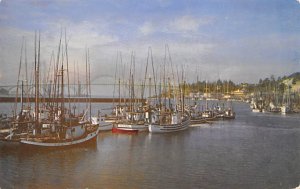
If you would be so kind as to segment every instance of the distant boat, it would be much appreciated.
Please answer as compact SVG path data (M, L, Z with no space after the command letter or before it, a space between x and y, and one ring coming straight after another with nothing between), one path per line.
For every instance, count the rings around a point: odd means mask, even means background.
M99 112L97 117L91 117L91 122L93 125L97 125L99 126L99 130L102 131L110 131L112 129L113 125L113 123L111 122L107 122L104 116L101 116Z
M273 102L270 102L269 105L269 112L276 113L282 112L281 111L281 107L275 106Z
M125 119L125 114L127 107L126 105L117 105L117 106L113 108L113 112L110 114L109 115L105 115L105 121L108 122L114 123L118 121L119 120Z
M192 108L191 106L189 113L190 111L190 123L192 124L196 124L207 123L206 119L202 117L202 111L201 113L198 109L198 106L195 104Z
M256 109L252 109L252 112L259 113L257 112L262 112L262 110L255 108Z
M291 111L290 107L286 105L284 105L280 107L282 115L283 114L290 113Z
M203 111L201 115L203 119L205 119L207 121L213 121L217 119L217 118L214 111L212 110L206 110L204 111Z
M109 131L113 128L113 124L111 122L101 121L98 123L99 127L99 131ZM97 119L99 119L98 117Z
M290 88L289 86L285 87L287 88L287 92L286 90L285 93L283 97L282 104L281 108L280 106L281 112L282 114L286 114L291 112L292 111L291 106L290 92Z
M229 109L225 110L225 113L223 115L223 119L235 119L235 113L231 108L227 108Z

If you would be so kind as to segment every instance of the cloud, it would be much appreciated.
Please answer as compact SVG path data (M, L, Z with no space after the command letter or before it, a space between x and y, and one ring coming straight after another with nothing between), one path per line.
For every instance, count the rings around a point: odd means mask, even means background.
M199 36L203 35L199 30L201 26L206 25L213 22L213 18L209 17L200 17L202 18L195 17L188 15L183 15L185 16L178 17L174 19L173 19L169 17L163 18L159 18L151 21L147 21L142 24L142 26L138 27L138 30L142 36L148 36L155 33L161 35L168 34L170 38L170 34L174 34L178 37L182 39L183 38L190 38L190 37L198 35ZM192 35L189 34L194 34Z
M200 25L200 24L199 20L191 16L186 15L181 17L180 17L172 21L169 25L171 30L175 30L181 32L196 32L198 29Z
M295 0L299 3L300 3L300 0Z
M105 33L105 26L101 26L101 21L100 24L95 24L99 22L97 21L83 21L78 23L74 23L69 21L61 20L62 21L58 21L52 22L48 28L53 28L50 30L45 31L50 38L53 38L53 33L56 34L56 38L58 36L60 32L59 32L62 28L66 28L67 34L68 39L69 37L69 47L72 48L76 48L81 49L87 47L91 48L95 46L104 45L106 45L110 43L116 42L119 40L118 36L111 34L109 34Z
M139 31L144 35L148 35L153 33L154 31L155 33L155 29L152 23L150 22L145 22L140 28L139 26Z
M104 54L100 55L98 50L101 49L105 50L105 46L118 41L118 37L111 34L102 33L96 25L89 22L84 22L77 24L73 24L65 21L64 25L51 23L46 31L41 31L41 59L43 70L46 71L50 63L50 59L52 52L57 53L61 29L67 28L68 49L69 61L72 68L73 62L78 62L80 69L84 67L84 56L86 47L90 49L91 60L97 60L98 57ZM32 69L34 42L34 30L31 31L23 29L10 27L2 27L0 38L1 43L0 48L0 56L3 61L1 63L1 69L2 77L0 83L14 84L17 73L15 70L18 70L18 64L20 57L22 38L26 36L27 46L28 69ZM64 32L63 30L62 43L64 46ZM23 55L23 64L24 62L24 53Z

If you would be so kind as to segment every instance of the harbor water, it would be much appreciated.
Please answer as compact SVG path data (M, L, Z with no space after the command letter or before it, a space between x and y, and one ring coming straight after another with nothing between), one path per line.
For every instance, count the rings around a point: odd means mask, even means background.
M13 188L154 188L248 188L263 189L267 188L278 189L284 188L289 189L299 186L300 182L300 114L287 115L264 113L255 113L251 112L248 104L234 101L233 106L237 117L233 120L217 121L209 124L193 125L187 130L180 132L165 134L152 134L147 132L130 135L126 134L114 134L110 132L101 132L94 145L67 149L45 150L23 149L19 146L8 146L0 143L0 189ZM93 104L93 110L103 109L109 105L106 104ZM0 104L0 112L8 111L11 105L7 104Z

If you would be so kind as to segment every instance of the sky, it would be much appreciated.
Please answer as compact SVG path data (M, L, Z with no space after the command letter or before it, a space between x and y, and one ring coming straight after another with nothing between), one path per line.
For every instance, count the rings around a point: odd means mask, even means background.
M77 66L82 72L85 68L85 53L88 48L91 67L92 83L114 83L115 74L125 77L124 68L128 73L132 52L135 56L135 71L138 78L143 78L147 61L149 47L151 48L154 65L157 71L161 70L165 60L165 55L171 57L173 66L183 72L186 81L192 82L198 79L211 81L220 80L231 80L237 83L257 83L260 78L284 76L300 71L300 0L167 0L0 0L0 85L14 85L17 81L20 60L24 66L25 58L24 46L21 54L22 43L26 48L26 53L29 70L34 60L34 36L36 31L40 31L41 41L41 66L42 72L46 73L51 61L51 54L57 55L61 33L65 33L68 44L69 69L73 70ZM165 46L169 46L169 54L165 50Z

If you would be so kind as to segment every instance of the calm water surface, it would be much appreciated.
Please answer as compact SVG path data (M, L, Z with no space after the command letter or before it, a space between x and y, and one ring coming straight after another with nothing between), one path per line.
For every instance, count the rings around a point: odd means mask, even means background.
M236 102L234 106L237 113L236 119L231 121L221 121L210 124L192 126L187 130L182 132L166 134L159 134L141 133L134 135L113 134L109 132L99 134L97 143L92 146L52 151L31 150L14 147L7 147L0 143L0 188L141 188L259 188L294 188L300 184L300 115L259 114L250 112L248 104ZM9 105L1 104L0 108L4 109Z

